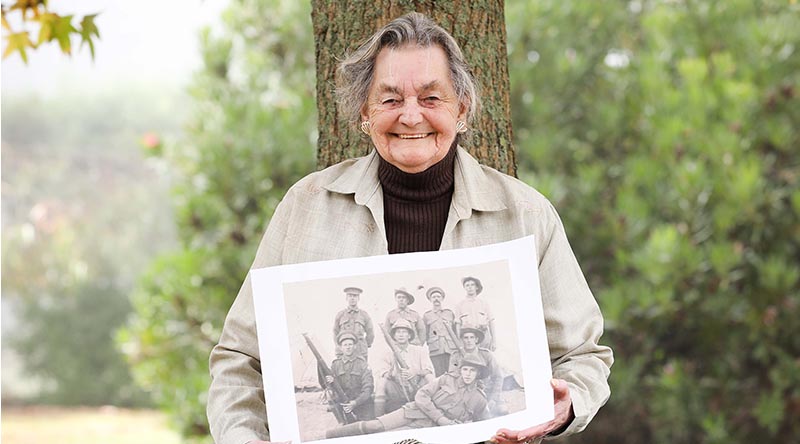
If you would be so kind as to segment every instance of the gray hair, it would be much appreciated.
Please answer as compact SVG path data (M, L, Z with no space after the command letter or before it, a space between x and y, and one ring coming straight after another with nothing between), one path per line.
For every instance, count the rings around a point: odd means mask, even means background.
M395 19L379 30L357 49L346 57L339 65L338 70L336 93L340 111L348 122L356 125L361 117L361 111L365 106L374 75L375 61L383 47L398 48L410 45L426 48L436 45L440 46L447 56L451 79L460 104L467 108L467 124L473 120L480 107L480 99L477 86L464 59L462 52L454 38L450 34L428 17L415 11Z

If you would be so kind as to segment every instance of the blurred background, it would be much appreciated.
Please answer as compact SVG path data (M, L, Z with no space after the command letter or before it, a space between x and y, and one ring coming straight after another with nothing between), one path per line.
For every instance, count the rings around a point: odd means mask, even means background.
M308 2L272 0L202 0L116 2L51 0L52 11L79 16L95 14L100 36L93 49L73 43L71 58L53 44L28 51L25 65L17 52L2 61L2 440L10 444L56 439L62 442L208 442L204 406L208 384L207 359L273 209L289 185L315 168L316 116L313 36ZM520 178L543 192L558 208L575 251L606 318L605 342L615 349L611 399L584 434L568 442L694 443L797 442L800 428L800 250L800 6L796 0L737 0L525 1L506 1L512 119Z

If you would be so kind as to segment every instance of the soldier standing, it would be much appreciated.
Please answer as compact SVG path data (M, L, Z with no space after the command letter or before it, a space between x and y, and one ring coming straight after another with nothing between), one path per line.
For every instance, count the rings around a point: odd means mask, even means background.
M375 416L379 416L397 409L406 403L412 401L419 387L435 379L433 365L428 354L423 347L411 343L415 335L415 331L406 319L398 319L392 327L390 333L396 349L389 352L380 362L376 374Z
M426 326L427 340L429 352L435 371L435 376L440 376L447 372L450 361L450 354L458 348L450 335L455 333L455 316L454 311L441 307L446 294L440 287L432 287L427 290L426 295L428 299L433 305L432 309L424 313L423 320Z
M502 373L500 367L491 351L478 345L484 341L483 331L469 326L464 326L460 332L460 337L463 347L464 352L467 356L476 354L480 356L486 365L486 372L480 379L480 384L485 391L489 402L489 412L494 416L501 416L508 413L505 403L501 397L503 381ZM451 356L449 368L451 373L457 373L462 363L464 354L456 349Z
M393 326L399 319L403 319L409 322L413 329L412 343L416 345L423 345L426 341L425 325L419 313L408 307L415 302L414 296L404 288L395 289L395 297L397 308L390 311L387 315L385 325L388 326Z
M373 401L374 383L372 373L365 358L355 353L357 338L352 332L344 331L337 336L337 341L342 353L340 357L336 358L331 365L332 376L326 376L326 381L331 385L336 379L342 388L348 401L342 404L342 409L347 414L353 413L359 421L374 419L374 405Z
M462 279L462 284L466 293L465 299L458 303L455 309L456 321L458 327L457 332L460 336L460 328L466 325L469 325L482 331L484 335L484 339L480 345L493 351L496 350L494 318L488 303L483 299L477 298L483 290L482 282L474 277L469 276Z
M368 348L372 346L374 339L374 332L371 319L365 311L358 308L360 296L363 291L361 288L353 287L348 287L343 290L346 296L347 307L339 312L336 316L333 328L333 337L335 341L341 332L349 331L355 335L356 339L355 350L355 354L361 356L367 359L368 355ZM342 355L338 342L336 345L336 356Z
M418 428L468 423L482 420L486 418L487 398L477 381L483 377L487 371L485 363L480 355L473 354L464 356L457 373L447 373L425 385L416 394L415 401L405 404L403 408L379 417L375 420L358 422L327 431L326 438L333 438L382 432L402 427L411 428Z

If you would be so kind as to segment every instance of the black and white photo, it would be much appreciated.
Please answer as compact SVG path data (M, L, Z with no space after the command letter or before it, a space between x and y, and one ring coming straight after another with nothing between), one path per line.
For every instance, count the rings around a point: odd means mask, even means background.
M303 442L349 437L349 441L371 437L391 442L410 437L446 442L440 438L455 439L455 433L483 424L488 439L497 427L492 420L534 410L552 414L549 361L543 322L520 324L516 313L522 310L539 314L532 319L542 318L535 269L535 265L516 244L533 243L531 239L472 249L343 260L256 270L252 274L260 342L264 336L262 355L271 357L264 370L266 395L283 420L269 423L288 425L285 438ZM535 354L531 357L521 354L521 342ZM526 329L535 334L521 335ZM448 428L447 434L437 432Z

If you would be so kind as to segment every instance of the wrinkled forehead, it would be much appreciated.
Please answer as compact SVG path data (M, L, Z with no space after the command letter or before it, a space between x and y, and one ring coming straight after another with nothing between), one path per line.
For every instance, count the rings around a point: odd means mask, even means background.
M432 45L428 47L406 46L396 48L390 47L383 48L376 58L374 75L372 87L373 92L391 92L398 93L423 90L452 88L449 66L445 51L437 45Z

